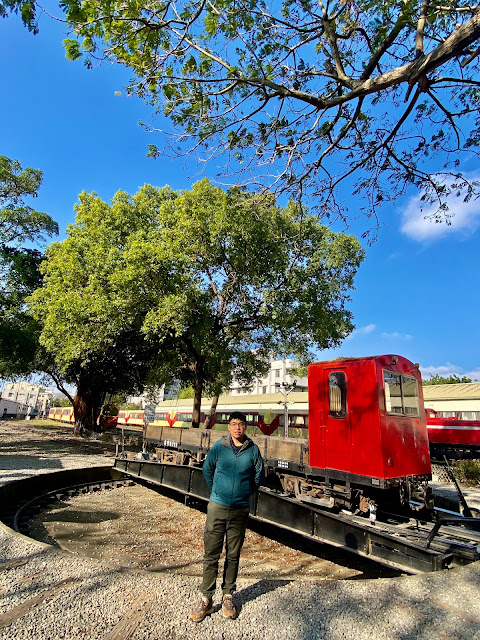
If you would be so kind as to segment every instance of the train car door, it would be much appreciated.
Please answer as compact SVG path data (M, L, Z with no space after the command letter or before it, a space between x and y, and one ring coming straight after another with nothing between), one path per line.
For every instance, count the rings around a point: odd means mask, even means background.
M323 411L325 428L325 458L326 468L341 470L350 470L351 466L352 444L351 421L347 398L347 373L346 368L337 367L333 368L325 368L323 382L325 391L324 396L324 407Z

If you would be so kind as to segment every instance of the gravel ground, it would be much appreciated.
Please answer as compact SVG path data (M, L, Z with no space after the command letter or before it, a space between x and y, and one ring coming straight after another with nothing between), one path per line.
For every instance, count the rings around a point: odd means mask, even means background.
M251 579L243 582L235 598L241 613L236 621L225 620L218 610L198 625L188 620L188 613L197 601L198 578L193 576L151 573L113 569L110 564L39 545L0 526L0 639L51 640L68 637L110 639L160 639L231 640L235 639L270 640L339 640L343 638L403 640L480 640L480 563L435 574L388 579L360 580ZM8 423L0 425L0 482L63 468L104 465L107 459L94 451L80 453L77 444L60 435L40 441L41 430Z

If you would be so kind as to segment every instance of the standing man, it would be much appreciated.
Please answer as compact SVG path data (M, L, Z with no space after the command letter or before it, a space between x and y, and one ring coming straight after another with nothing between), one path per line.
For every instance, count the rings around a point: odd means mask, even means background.
M222 586L222 611L225 618L236 619L237 613L233 600L238 572L240 553L244 540L251 496L259 487L264 477L264 464L258 447L246 434L246 416L240 412L233 412L230 416L228 430L230 435L225 435L212 446L203 465L203 473L211 491L204 535L204 550L203 579L200 591L202 595L201 603L190 613L190 619L198 623L214 611L213 602L213 595L215 591L219 560L225 539L225 557Z

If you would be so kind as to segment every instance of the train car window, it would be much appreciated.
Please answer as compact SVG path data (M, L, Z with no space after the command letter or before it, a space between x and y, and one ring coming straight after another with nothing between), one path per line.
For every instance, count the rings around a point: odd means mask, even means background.
M190 422L192 421L192 414L190 413L179 413L177 416L177 421Z
M402 415L403 413L401 385L401 375L391 371L384 371L386 407L387 413L392 414Z
M402 390L404 413L409 416L419 416L419 406L418 385L416 377L402 376Z
M389 371L384 371L386 410L388 414L412 416L419 416L419 406L418 383L416 378Z
M347 387L346 376L344 372L338 371L340 372L331 372L329 375L329 416L336 418L345 418L347 411L346 394L347 396Z

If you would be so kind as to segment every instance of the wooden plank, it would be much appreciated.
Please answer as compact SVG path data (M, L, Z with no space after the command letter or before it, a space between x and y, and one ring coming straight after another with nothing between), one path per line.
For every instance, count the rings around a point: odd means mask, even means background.
M302 448L308 444L308 440L293 438L289 438L269 437L267 444L267 457L280 460L286 460L301 463L302 461Z
M175 442L180 443L183 429L179 428L171 427L163 427L162 436L162 441L171 441Z
M28 614L33 609L39 605L48 603L62 591L76 583L84 581L83 579L77 578L67 578L21 603L11 608L11 609L0 615L0 629L1 629L9 625L16 620Z
M462 619L468 622L480 625L480 617L471 615L457 606L453 606L436 598L432 599L432 604L443 610L453 614Z
M146 429L145 437L148 439L160 441L162 437L162 429L163 427L156 425L151 424L147 424Z
M155 594L152 599L150 591L143 591L136 599L132 605L126 613L113 629L104 637L104 640L128 640L133 634L156 599Z
M181 440L182 447L188 445L193 445L198 447L202 446L205 436L207 430L195 429L182 429L182 433Z

